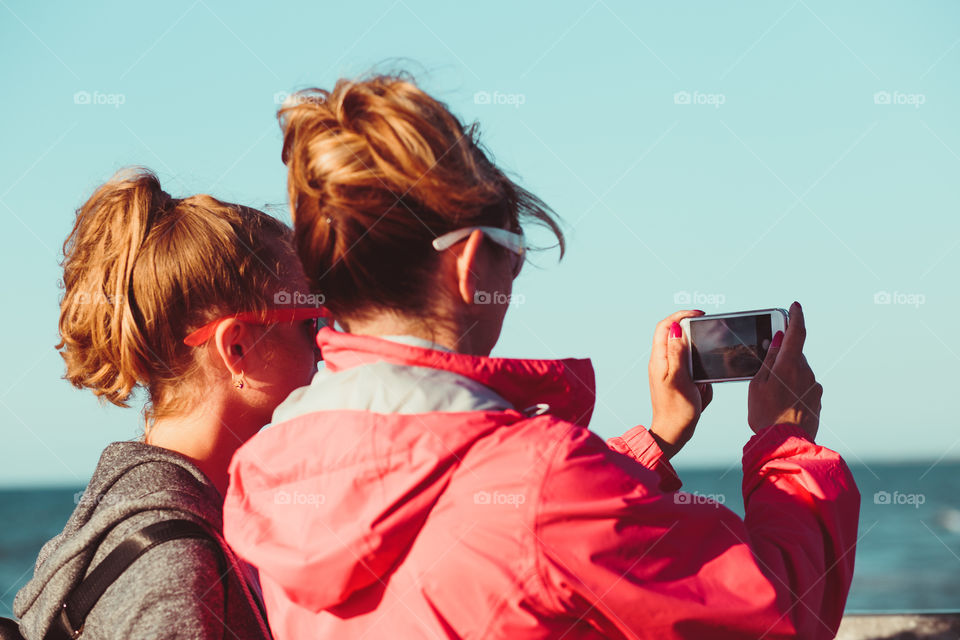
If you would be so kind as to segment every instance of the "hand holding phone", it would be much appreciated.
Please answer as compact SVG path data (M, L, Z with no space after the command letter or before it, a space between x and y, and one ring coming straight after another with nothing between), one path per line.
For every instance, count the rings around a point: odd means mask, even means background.
M802 351L806 336L805 321L800 303L794 302L790 309L790 324L780 344L772 346L766 354L762 369L751 379L748 395L748 424L755 433L775 424L793 424L800 427L814 440L818 430L823 388L817 381Z
M668 460L692 437L700 415L712 399L712 388L710 384L694 384L688 368L687 344L682 335L680 324L685 318L701 316L704 312L697 310L685 310L674 313L658 323L655 330L648 372L653 416L648 430Z

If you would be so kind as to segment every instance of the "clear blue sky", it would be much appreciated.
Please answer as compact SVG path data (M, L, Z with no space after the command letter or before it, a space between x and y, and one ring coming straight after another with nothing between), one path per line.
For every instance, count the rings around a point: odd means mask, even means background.
M960 360L958 270L960 263L960 5L952 2L837 3L820 1L639 3L630 1L449 3L388 0L384 2L264 5L194 0L153 3L40 3L0 0L0 140L0 264L2 272L0 399L0 484L85 483L105 443L137 436L142 422L136 409L101 408L91 394L68 386L56 351L60 247L78 205L119 167L140 163L157 170L166 189L177 196L206 191L223 199L264 207L287 219L275 95L380 68L409 68L460 116L481 121L486 143L501 164L556 209L565 221L570 254L559 266L554 253L539 254L515 284L524 301L510 311L495 355L534 357L590 356L598 372L599 398L592 428L607 437L650 418L646 365L653 327L686 291L704 310L731 311L803 302L808 324L807 356L825 389L820 440L851 460L960 458L960 432L954 406ZM719 385L692 443L677 458L678 465L736 465L747 435L745 383ZM876 304L878 291L890 294L890 304Z

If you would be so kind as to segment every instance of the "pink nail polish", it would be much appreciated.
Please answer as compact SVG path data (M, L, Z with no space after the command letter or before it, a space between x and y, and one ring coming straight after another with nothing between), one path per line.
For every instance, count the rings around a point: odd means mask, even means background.
M680 325L676 322L672 322L670 329L670 338L680 338L682 335L682 331Z
M784 335L782 331L778 331L774 336L771 343L771 348L780 348Z

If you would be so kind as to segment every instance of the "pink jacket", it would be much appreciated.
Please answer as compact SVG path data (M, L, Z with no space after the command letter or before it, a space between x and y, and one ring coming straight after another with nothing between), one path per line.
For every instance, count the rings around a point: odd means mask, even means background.
M645 428L639 426L606 444L587 428L595 399L593 370L589 360L524 360L469 356L419 345L415 338L380 339L323 329L318 339L326 364L310 385L295 392L275 413L275 422L238 450L231 466L231 482L224 509L224 533L237 552L259 569L270 625L278 640L298 638L832 638L838 628L852 577L860 497L846 463L834 452L811 442L802 430L785 424L770 427L748 441L743 455L745 520L717 503L679 491L680 482Z

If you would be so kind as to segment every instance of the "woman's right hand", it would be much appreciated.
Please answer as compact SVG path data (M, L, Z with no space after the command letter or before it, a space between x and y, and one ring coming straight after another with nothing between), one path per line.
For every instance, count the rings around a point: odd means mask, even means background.
M816 379L802 351L806 333L802 308L798 302L794 302L790 309L789 322L785 335L779 333L774 337L761 369L750 382L748 396L748 424L755 433L777 424L792 424L801 427L813 440L817 434L823 389Z

